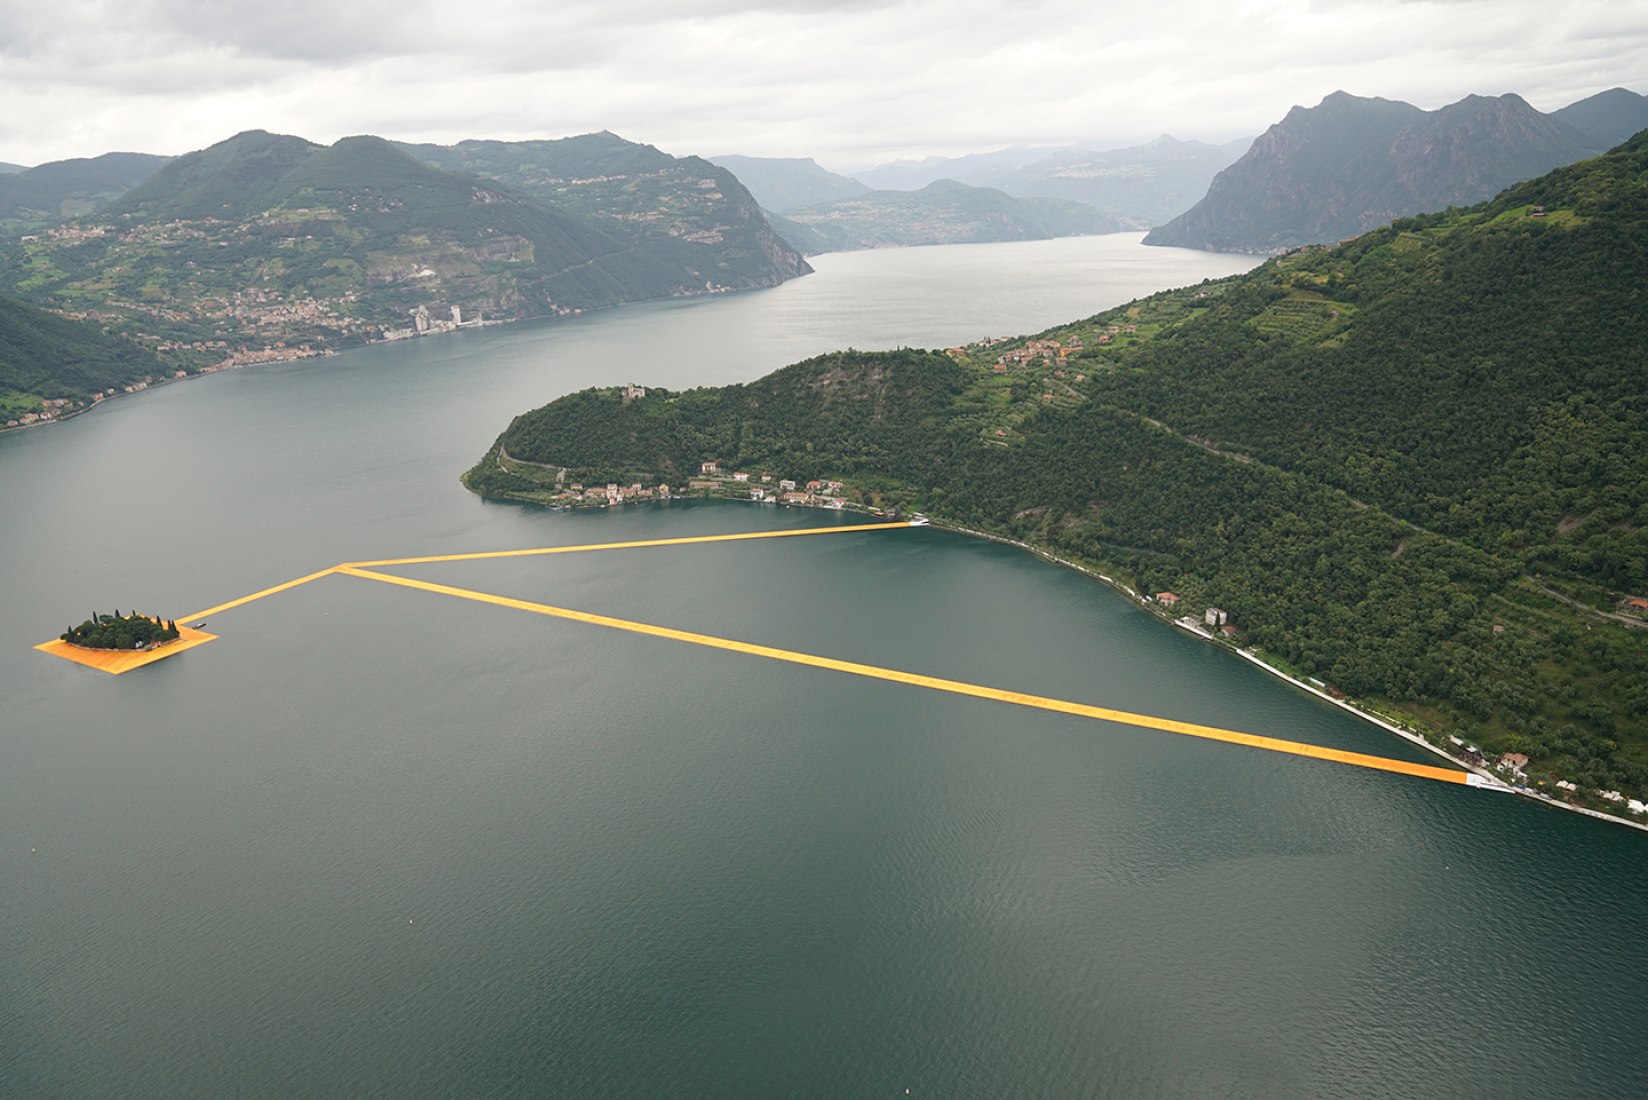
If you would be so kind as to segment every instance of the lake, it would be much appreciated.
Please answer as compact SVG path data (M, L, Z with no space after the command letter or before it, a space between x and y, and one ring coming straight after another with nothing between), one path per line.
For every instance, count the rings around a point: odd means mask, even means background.
M589 384L723 385L838 347L938 346L1049 327L1157 289L1244 270L1252 259L1144 247L1129 236L824 255L814 275L765 292L666 302L360 349L330 359L233 371L119 400L64 425L0 436L0 553L10 584L0 635L0 1096L1227 1096L1240 1097L1631 1096L1648 1092L1648 836L1504 796L877 682L335 575L210 618L217 642L116 678L31 651L96 608L186 614L344 561L822 526L836 521L812 511L688 503L571 514L479 502L456 483L513 415ZM1010 549L925 528L396 567L401 576L827 656L1411 760L1418 750L1146 615L1114 591Z

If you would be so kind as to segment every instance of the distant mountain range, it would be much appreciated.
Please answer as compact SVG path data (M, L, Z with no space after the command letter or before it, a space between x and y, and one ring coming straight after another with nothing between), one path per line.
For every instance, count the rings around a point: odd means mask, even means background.
M915 190L942 179L967 180L979 173L1012 169L1029 165L1065 147L1027 146L1014 146L998 150L951 157L933 156L915 160L897 160L855 173L853 177L872 188L886 190Z
M1061 199L1015 198L997 189L974 187L943 179L916 191L873 191L772 216L778 231L808 254L872 248L1039 239L1116 232L1121 226L1116 218L1086 204Z
M1164 136L1144 145L1098 152L1084 149L1013 149L953 158L932 157L918 162L898 162L867 172L862 180L827 171L811 160L724 156L715 161L735 171L767 211L785 216L841 200L852 202L873 193L882 196L915 193L939 183L991 189L1019 199L1051 199L1084 204L1106 215L1107 230L1144 229L1172 218L1201 197L1216 174L1236 160L1249 143L1247 139L1218 146ZM887 198L877 200L878 244L902 242L901 235L888 232L903 206ZM925 226L910 225L909 238L932 244L948 235L934 233L933 210L920 210ZM804 252L828 251L824 238L780 226ZM1095 224L1069 208L1042 207L1039 218L1072 220L1081 225ZM965 240L995 239L958 226L957 234ZM1031 231L1031 236L1068 235L1061 230L1050 233ZM872 247L867 238L863 243L838 247ZM922 204L905 204L914 213Z
M1200 202L1147 236L1146 243L1219 251L1272 252L1354 236L1399 216L1481 201L1509 185L1604 150L1648 110L1648 99L1618 88L1545 115L1514 94L1493 97L1471 96L1432 112L1405 103L1335 92L1313 108L1296 107L1262 135L1236 163L1219 173Z
M1115 215L1139 230L1160 224L1183 212L1203 196L1216 174L1233 163L1252 143L1246 138L1220 145L1180 140L1164 135L1144 145L1105 151L1072 149L1051 153L1027 165L1015 167L985 167L959 177L966 183L999 188L1015 196L1059 198L1083 202Z
M710 157L712 162L732 171L765 210L779 214L835 200L865 194L872 189L858 180L826 170L810 158L767 158L733 155Z
M697 158L678 158L603 132L558 142L467 142L453 147L396 145L375 136L351 137L326 147L295 137L252 131L176 159L125 154L51 164L0 177L0 215L26 231L0 243L0 286L39 306L88 316L118 333L145 339L174 370L321 353L334 347L494 320L536 317L634 301L773 285L810 270L802 256L774 233L754 200L730 172Z

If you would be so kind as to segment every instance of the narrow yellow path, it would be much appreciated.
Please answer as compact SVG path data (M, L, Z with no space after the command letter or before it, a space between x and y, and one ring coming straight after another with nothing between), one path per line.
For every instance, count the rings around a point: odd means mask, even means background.
M189 615L177 618L189 621L201 620L210 615L230 610L260 599L285 591L329 575L337 571L337 567L332 567L263 590Z
M178 618L194 622L335 574L339 574L656 637L940 691L1178 734L1460 785L1498 787L1490 781L1466 771L1409 762L1156 717L743 642L548 605L372 571L377 567L698 544L911 528L909 521L877 523L619 542L438 555L344 563ZM175 646L155 653L167 655L189 646ZM43 643L38 649L53 653L55 643ZM199 644L213 636L203 634L189 644Z
M342 574L443 595L651 636L952 693L1273 751L1462 785L1473 785L1474 775L1464 771L1414 763L1156 717L907 672L674 629L372 571L351 565L337 567Z
M455 554L344 563L348 566L366 568L569 553L763 539L895 529L910 529L912 525L907 520L882 523L685 537L601 544L591 544Z
M907 520L881 523L822 527L802 529L751 532L597 544L587 544L440 555L343 563L180 618L191 621L227 611L330 575L348 567L377 567L546 555L579 552L641 548L869 531L912 527Z

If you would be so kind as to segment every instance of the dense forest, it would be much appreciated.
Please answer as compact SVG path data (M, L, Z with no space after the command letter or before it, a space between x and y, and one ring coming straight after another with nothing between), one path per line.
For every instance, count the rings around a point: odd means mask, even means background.
M585 391L518 418L466 481L485 496L504 497L527 488L493 461L500 452L590 478L676 477L713 458L727 467L840 479L864 504L918 506L936 520L1023 540L1120 575L1142 591L1174 590L1193 608L1216 605L1230 611L1243 643L1440 736L1453 733L1492 751L1528 753L1535 779L1578 781L1582 800L1610 788L1648 791L1648 632L1617 611L1625 597L1648 595L1648 190L1648 133L1605 156L1558 170L1476 207L1401 220L1338 247L1298 251L1235 278L1168 292L1023 340L935 352L840 353L793 366L747 385L625 400L619 391Z
M94 323L63 317L0 295L0 412L14 406L21 409L37 408L41 399L68 398L84 399L90 392L123 385L163 371L162 365L151 353L128 340L107 334Z
M134 613L122 616L117 609L112 615L101 615L94 612L91 618L59 635L61 640L83 648L121 650L134 650L147 648L178 639L181 633L173 622Z

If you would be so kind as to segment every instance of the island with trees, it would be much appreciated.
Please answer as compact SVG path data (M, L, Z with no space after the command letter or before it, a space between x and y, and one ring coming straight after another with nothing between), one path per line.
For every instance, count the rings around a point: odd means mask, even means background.
M1161 293L1027 338L985 339L944 351L841 352L796 364L747 384L676 392L636 388L575 393L515 419L464 482L483 497L548 502L564 484L682 482L708 467L836 483L847 506L920 511L939 524L1011 541L1111 578L1157 611L1170 607L1303 683L1317 684L1536 796L1648 821L1648 427L1648 323L1640 273L1648 268L1648 131L1607 154L1518 185L1479 206L1402 219L1336 246L1299 249L1239 276Z
M145 616L134 612L123 616L118 609L111 614L92 613L91 618L61 634L59 640L82 649L126 651L152 650L179 639L182 635L175 623L155 616Z

